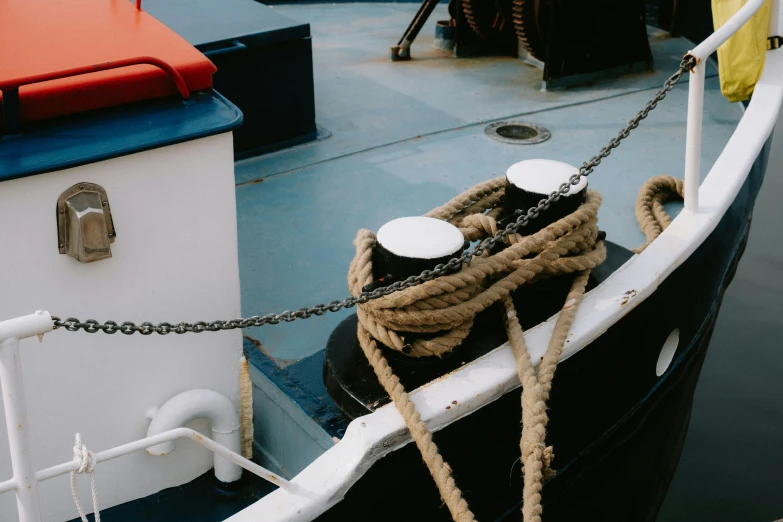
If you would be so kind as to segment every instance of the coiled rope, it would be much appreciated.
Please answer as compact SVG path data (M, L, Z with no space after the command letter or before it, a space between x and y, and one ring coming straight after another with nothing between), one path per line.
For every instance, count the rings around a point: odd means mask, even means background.
M635 215L638 223L645 236L646 242L633 251L639 254L671 224L671 218L665 210L663 204L672 199L684 199L684 181L671 176L661 175L652 178L645 182L638 194L635 211Z
M470 522L476 520L453 477L451 468L440 455L432 434L378 346L378 342L413 357L440 356L454 349L467 337L476 315L496 302L503 302L506 312L505 325L522 387L522 434L520 442L524 477L522 514L525 522L540 522L542 514L541 492L544 480L554 473L550 468L554 453L545 443L547 416L546 407L555 370L569 331L583 297L591 269L605 260L606 252L603 242L598 240L597 215L602 196L588 189L585 201L576 211L529 236L509 235L505 250L475 258L457 272L358 306L358 338L362 349L380 382L402 416L453 519L458 522ZM512 292L520 286L540 279L562 274L576 274L553 333L537 373L532 363L512 299ZM458 227L467 241L476 241L495 234L502 209L506 180L502 177L481 183L460 194L444 205L429 212L426 216L444 220ZM672 221L663 209L664 201L682 195L682 181L670 176L657 176L645 183L637 197L636 216L647 240L637 251L645 249ZM360 295L363 287L373 282L372 253L377 239L372 231L361 229L355 239L356 254L349 267L348 288L354 296ZM408 340L399 332L433 334Z

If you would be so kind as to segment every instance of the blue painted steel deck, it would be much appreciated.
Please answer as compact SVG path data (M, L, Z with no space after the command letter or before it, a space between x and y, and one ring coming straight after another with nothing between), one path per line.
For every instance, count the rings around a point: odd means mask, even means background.
M413 47L413 62L390 63L386 53L417 8L406 4L353 4L324 6L279 6L275 9L292 18L310 21L313 35L318 123L333 134L328 139L237 163L237 200L243 313L262 314L324 302L347 295L345 276L354 251L352 241L358 228L378 229L384 222L400 216L422 214L483 179L503 175L510 164L527 158L550 158L578 165L595 154L644 104L673 71L690 45L688 41L652 35L656 72L634 74L592 86L557 92L539 91L541 72L513 58L453 59L449 53L431 47L434 20L446 18L445 7L439 7ZM633 215L636 192L647 178L662 173L682 176L687 91L686 78L649 117L591 176L590 186L604 195L599 224L613 241L631 249L644 241ZM315 319L245 332L262 343L267 354L284 367L322 349L332 329L349 313L345 311ZM720 94L714 65L709 65L704 119L703 174L716 159L741 117L742 107L728 103ZM519 146L496 143L482 133L487 122L509 118L521 119L545 126L552 132L552 139L539 145Z

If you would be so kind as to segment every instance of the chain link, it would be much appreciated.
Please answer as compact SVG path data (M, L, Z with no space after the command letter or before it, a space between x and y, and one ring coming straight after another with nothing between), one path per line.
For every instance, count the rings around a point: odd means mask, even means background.
M600 163L637 127L680 80L684 74L696 65L696 58L688 54L684 56L678 69L655 95L635 117L595 156L580 166L579 171L546 198L526 211L516 210L516 219L497 232L493 237L485 238L471 250L436 267L401 281L347 298L296 310L237 319L190 323L182 322L175 325L165 322L157 324L146 322L137 325L132 322L117 323L113 321L99 322L91 319L84 322L72 317L63 321L58 317L53 317L55 329L62 328L72 332L80 330L90 333L101 331L107 334L122 333L126 335L137 333L148 335L155 333L162 335L173 333L180 334L239 329L293 321L345 309L418 285L454 271L455 269L490 250L495 246L505 242L506 237L523 227L567 193L584 177L589 176Z

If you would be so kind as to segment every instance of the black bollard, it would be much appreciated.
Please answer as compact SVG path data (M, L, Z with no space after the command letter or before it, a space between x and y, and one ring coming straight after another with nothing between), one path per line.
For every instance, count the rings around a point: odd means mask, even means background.
M503 224L514 221L519 211L526 212L529 208L534 207L541 201L560 188L561 184L568 183L571 176L578 173L578 169L566 163L550 160L537 159L518 162L508 169L506 175L506 189L502 220ZM569 193L563 196L519 231L523 235L530 235L573 212L586 200L587 179L582 178L579 184L571 187Z
M400 281L445 263L462 253L464 246L464 238L459 229L447 222L438 219L417 216L395 219L382 226L377 233L377 245L373 252L373 271L376 286L385 286L396 281Z

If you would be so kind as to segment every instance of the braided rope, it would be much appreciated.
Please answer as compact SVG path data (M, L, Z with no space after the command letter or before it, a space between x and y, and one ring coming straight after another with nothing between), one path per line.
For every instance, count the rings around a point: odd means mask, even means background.
M555 472L550 468L554 455L552 447L545 444L548 400L556 367L585 291L591 269L604 261L606 252L603 242L598 240L597 213L602 199L597 192L587 191L586 201L573 213L528 236L509 234L505 250L475 258L455 274L447 275L358 306L358 337L363 351L380 382L401 414L454 520L458 522L471 522L475 519L453 478L450 467L441 456L429 430L378 346L378 342L414 357L440 356L456 347L467 337L476 315L498 301L504 303L506 328L522 388L522 435L520 441L524 478L522 515L525 522L541 522L543 481ZM544 277L574 273L574 279L537 372L530 358L512 298L512 292L522 285ZM504 196L505 178L496 178L479 184L460 194L444 205L429 212L426 216L444 220L459 228L466 240L477 241L496 234ZM634 252L641 252L667 228L672 221L662 205L667 201L683 197L683 181L670 176L656 176L647 181L638 192L635 215L647 241ZM348 288L354 296L360 295L363 287L373 281L372 251L376 244L376 236L370 230L360 230L355 238L356 254L349 267ZM398 332L437 333L436 337L416 338L409 342Z
M475 519L454 480L449 466L440 455L431 433L380 350L378 342L414 357L440 356L458 346L469 333L475 316L496 302L505 302L508 317L507 328L523 382L523 436L521 442L525 475L525 513L540 513L541 484L552 458L552 451L543 444L547 419L545 412L552 376L591 269L602 262L606 255L604 244L598 240L597 213L602 199L597 192L588 190L586 200L576 211L529 236L509 235L506 248L493 254L487 253L464 265L460 271L360 305L358 309L358 337L363 351L379 380L402 416L454 520L460 522L469 522ZM529 357L511 298L515 289L540 277L576 272L576 279L555 330L540 377L536 380ZM496 178L477 185L430 212L426 216L445 220L459 228L466 240L475 241L495 234L505 190L505 178ZM349 268L348 286L353 295L359 295L363 287L373 281L372 253L377 237L368 230L360 230L355 238L356 254ZM418 338L408 341L398 332L437 333L436 337ZM528 358L525 366L523 354Z
M684 199L684 181L671 176L662 175L651 178L645 182L638 193L635 210L635 215L638 223L645 236L646 242L633 251L639 254L671 224L671 218L665 210L663 204L671 199Z

